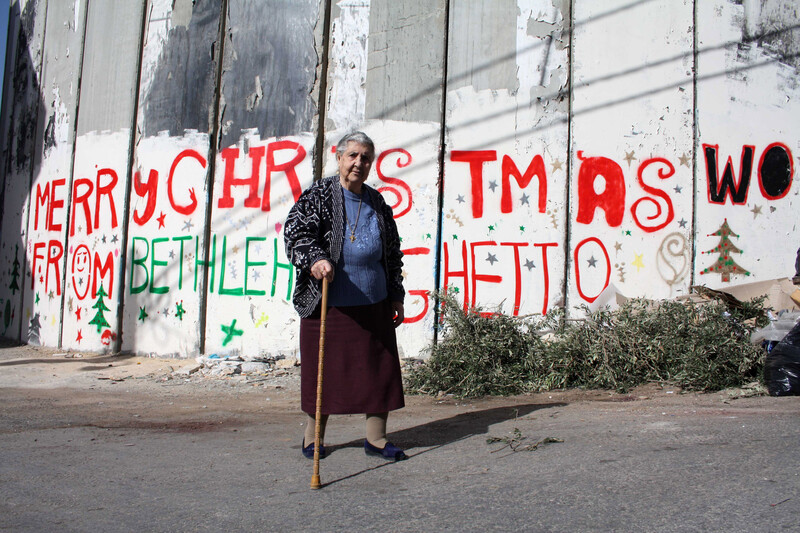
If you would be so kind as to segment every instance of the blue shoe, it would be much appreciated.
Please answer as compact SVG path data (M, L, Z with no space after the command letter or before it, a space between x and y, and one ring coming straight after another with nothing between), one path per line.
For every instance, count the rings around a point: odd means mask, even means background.
M301 447L303 456L309 459L314 459L314 454L315 448L313 442L307 446L303 447L304 439L302 440ZM326 450L323 444L320 447L319 458L322 459L326 457Z
M408 456L400 449L388 442L382 449L374 446L365 439L364 443L365 453L368 455L380 456L386 459L397 461L408 459Z

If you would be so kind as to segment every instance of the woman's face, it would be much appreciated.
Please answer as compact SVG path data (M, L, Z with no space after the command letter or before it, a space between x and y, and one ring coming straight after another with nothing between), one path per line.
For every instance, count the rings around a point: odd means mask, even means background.
M340 182L342 186L355 193L360 193L361 186L366 180L369 174L374 157L374 153L365 145L350 140L342 154L337 154Z

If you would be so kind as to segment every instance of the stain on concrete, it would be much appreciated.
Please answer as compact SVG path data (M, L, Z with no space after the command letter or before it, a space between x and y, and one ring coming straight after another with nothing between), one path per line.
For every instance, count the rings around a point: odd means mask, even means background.
M229 146L236 143L244 130L257 129L262 138L287 136L311 131L317 107L311 96L316 81L317 57L314 34L319 8L317 0L230 0L228 10L222 78L221 131L220 146Z
M731 0L734 4L743 6L743 16L741 20L743 41L747 43L753 42L758 46L784 64L789 65L800 71L800 4L795 0Z
M13 116L9 138L10 147L9 152L8 171L15 173L24 171L32 161L33 149L35 142L37 115L41 100L37 71L40 67L41 55L42 35L37 33L37 19L39 19L39 32L44 25L45 9L40 7L40 3L46 6L46 2L31 0L26 3L22 12L18 13L19 21L13 76ZM18 9L20 3L15 3L14 7Z
M170 135L179 136L186 130L195 130L201 133L210 133L215 101L214 97L217 71L217 51L221 9L221 3L217 0L197 0L192 3L192 16L178 15L178 21L182 23L189 19L188 25L172 26L169 31L147 94L143 100L143 136L154 136L160 131L168 131ZM182 0L175 3L179 9L185 7L186 2Z

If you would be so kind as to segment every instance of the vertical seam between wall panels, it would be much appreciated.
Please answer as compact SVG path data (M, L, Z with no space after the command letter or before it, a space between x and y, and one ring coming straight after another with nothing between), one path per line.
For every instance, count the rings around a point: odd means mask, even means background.
M147 24L150 2L145 0L142 12L141 23L141 30L139 46L139 59L136 74L131 131L126 175L128 186L125 192L124 204L129 210L131 195L131 188L135 186L133 168L138 137L137 131L141 77L141 73L143 62L144 49L148 26ZM125 298L125 276L127 261L129 218L131 212L127 211L122 223L122 250L120 256L120 291L118 299L117 324L117 338L114 345L114 352L120 352L122 345L124 312Z
M571 0L570 5L569 20L568 79L568 91L567 108L568 113L567 128L567 149L566 170L565 211L566 215L565 226L564 265L562 287L564 311L568 314L568 288L571 239L571 218L570 203L572 176L573 144L572 126L573 122L574 74L574 14L575 0Z
M328 56L330 48L330 43L331 33L330 28L331 0L323 0L325 4L323 17L321 62L320 71L320 82L318 100L318 117L317 134L315 142L315 156L312 182L321 179L324 166L324 160L326 156L325 149L325 126L327 106L327 81L329 61Z
M693 189L692 193L693 197L692 206L692 223L690 243L691 247L691 259L690 284L689 293L691 293L691 288L695 283L695 275L697 256L697 245L696 241L697 231L697 158L698 136L698 107L697 109L698 95L697 71L698 63L698 33L697 0L693 0L693 54L692 77L693 90L692 137L692 181Z
M81 54L78 68L75 111L74 122L72 130L73 136L71 150L70 168L68 173L70 186L67 192L66 228L65 235L64 250L69 250L70 234L69 227L69 223L72 212L72 196L74 176L74 166L76 151L76 145L78 134L78 124L80 108L80 100L83 68L83 64L85 56L86 32L88 22L89 0L86 0L84 8L83 33L81 40L80 54ZM65 256L62 272L63 274L61 282L61 310L60 325L57 346L60 348L63 342L65 310L64 300L66 293L67 261ZM77 0L77 6L82 1Z
M40 60L38 69L34 69L34 78L37 71L39 72L39 93L38 97L41 97L42 103L38 106L38 98L34 120L34 124L38 124L38 119L41 108L44 104L42 84L43 80L43 68L45 52L47 18L49 3L45 1L44 18L44 25L42 29L42 38L40 52ZM28 207L25 219L24 229L25 237L23 244L23 253L25 253L29 239L29 234L28 229L30 218L30 205L32 194L34 164L36 145L35 131L34 136L33 149L34 153L30 155L31 159L31 164L28 177ZM23 273L23 281L20 298L21 307L18 338L22 341L22 333L24 304L25 300L26 285ZM26 265L25 272L31 267L28 263L26 256L25 265ZM20 13L20 27L22 24L22 10ZM28 54L31 48L28 48ZM31 275L34 275L31 270Z
M205 344L207 320L208 294L208 260L211 236L211 223L216 162L216 156L219 142L221 142L219 125L220 117L221 82L223 67L225 42L227 34L227 12L229 4L228 0L222 0L218 37L219 41L215 91L214 96L213 129L210 136L209 165L207 180L208 185L207 190L206 200L204 235L204 264L203 287L200 300L199 325L199 354L205 354Z
M449 42L449 26L450 0L445 0L444 5L444 24L443 57L442 67L443 71L439 141L438 168L437 226L434 271L434 289L439 290L441 277L441 267L444 196L444 177L446 124L448 76ZM438 343L439 305L439 298L437 293L434 303L433 344Z

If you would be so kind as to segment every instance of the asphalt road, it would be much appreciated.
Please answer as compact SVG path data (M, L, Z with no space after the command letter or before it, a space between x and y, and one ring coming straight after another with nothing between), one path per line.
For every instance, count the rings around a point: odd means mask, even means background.
M245 379L177 378L163 362L95 357L76 361L24 349L0 349L0 530L23 532L80 531L354 531L800 531L800 398L736 397L735 393L683 394L669 387L652 386L624 395L603 391L563 392L466 402L418 397L407 397L408 406L390 417L391 440L406 449L411 459L397 464L364 455L362 416L332 417L326 442L333 453L321 462L322 490L309 490L312 462L300 456L301 423L295 375L252 382ZM486 443L489 437L522 439L515 451L502 442ZM563 441L525 448L548 437Z

